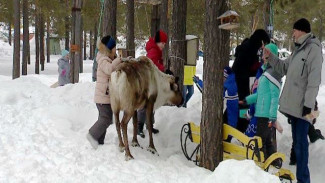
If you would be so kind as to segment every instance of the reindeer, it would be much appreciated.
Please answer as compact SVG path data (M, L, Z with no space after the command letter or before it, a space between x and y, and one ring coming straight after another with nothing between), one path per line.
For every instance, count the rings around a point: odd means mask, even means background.
M125 149L125 156L126 160L134 159L130 152L129 148L127 132L127 126L129 121L133 116L133 133L132 146L140 146L137 139L137 114L136 110L145 107L146 109L147 128L149 133L149 147L146 149L154 154L158 152L157 151L154 145L152 135L152 127L153 129L152 119L153 111L161 106L165 104L170 104L179 106L183 103L183 99L177 83L178 79L171 75L166 74L160 71L152 62L148 57L142 56L136 59L130 59L120 64L112 74L109 84L111 105L113 113L115 117L117 134L119 139L119 148L122 153ZM119 115L120 111L124 111L124 115L120 123ZM122 142L121 127L123 132L123 140Z

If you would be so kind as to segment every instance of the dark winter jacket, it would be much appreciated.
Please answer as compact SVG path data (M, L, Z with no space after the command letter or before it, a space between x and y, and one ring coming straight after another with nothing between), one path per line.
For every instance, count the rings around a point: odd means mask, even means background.
M285 84L282 91L280 99L280 106L279 111L285 114L288 114L297 118L303 118L302 116L303 106L313 109L319 89L319 86L321 82L321 76L322 64L323 60L320 41L317 38L310 34L308 34L301 38L301 45L299 45L290 57L282 62L276 55L271 54L268 59L269 64L274 68L274 70L282 74L286 75L286 79Z
M153 38L149 38L149 40L146 44L146 48L147 54L146 56L151 59L156 66L157 66L160 71L164 72L165 70L165 68L163 64L162 52L158 46Z
M70 65L69 60L65 57L61 57L58 61L58 70L59 74L58 81L59 86L62 86L66 84L70 83Z
M229 74L227 78L224 83L224 100L226 100L227 114L228 124L233 127L236 128L238 120L239 115L238 98L237 87L235 79L235 74Z
M256 74L258 69L262 65L259 61L258 55L257 54L262 45L262 42L267 45L270 41L270 40L267 34L264 30L259 29L255 31L253 35L248 39L245 39L242 44L237 47L235 55L236 57L232 67L232 69L235 73L238 90L239 100L243 100L244 98L250 94L249 83L249 77L255 77Z

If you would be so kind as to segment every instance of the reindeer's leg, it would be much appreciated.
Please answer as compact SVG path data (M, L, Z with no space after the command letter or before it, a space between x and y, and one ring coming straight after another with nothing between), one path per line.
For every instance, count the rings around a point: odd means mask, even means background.
M153 153L153 154L157 153L158 154L154 145L153 140L152 134L153 124L152 118L153 116L153 112L154 102L155 100L151 98L150 97L148 104L147 102L146 113L146 117L147 127L149 134L149 146L147 150Z
M115 120L116 128L117 132L119 141L119 148L120 152L123 152L125 148L124 144L122 140L120 125L119 114L119 110L118 112L114 112L115 119L116 121Z
M135 111L133 115L133 135L132 144L130 144L134 147L141 147L138 142L137 137L138 124L137 115L137 111Z
M134 159L130 152L128 142L127 130L127 126L129 121L133 115L134 111L133 113L131 112L132 113L125 111L124 110L124 115L122 121L121 120L121 125L123 133L123 139L125 146L125 156L126 160Z

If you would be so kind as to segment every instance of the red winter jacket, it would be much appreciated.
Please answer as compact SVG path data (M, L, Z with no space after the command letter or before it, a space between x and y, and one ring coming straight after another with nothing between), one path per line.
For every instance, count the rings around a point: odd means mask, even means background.
M149 40L146 44L146 48L147 54L146 56L151 59L156 66L157 66L160 71L164 72L165 70L163 63L162 55L162 51L159 48L155 42L156 41L152 38L149 38Z

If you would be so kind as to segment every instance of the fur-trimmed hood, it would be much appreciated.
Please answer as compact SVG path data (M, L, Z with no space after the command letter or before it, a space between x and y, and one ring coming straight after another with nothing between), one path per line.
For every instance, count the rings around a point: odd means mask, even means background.
M107 46L103 44L99 38L97 41L97 47L99 52L104 55L109 55L109 54L111 51L106 47Z

